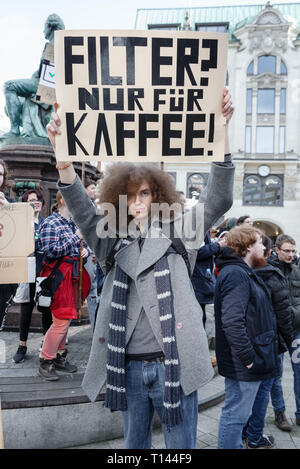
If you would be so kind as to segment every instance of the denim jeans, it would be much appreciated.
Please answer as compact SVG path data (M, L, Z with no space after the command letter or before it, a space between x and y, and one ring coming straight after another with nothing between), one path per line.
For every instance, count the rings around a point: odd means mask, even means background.
M262 381L259 387L253 406L251 415L249 419L245 433L248 437L248 440L252 443L258 443L263 435L264 423L270 396L270 392L274 382L276 378L272 378L267 380Z
M296 410L295 414L296 418L300 418L300 332L298 332L294 337L291 349L290 350L291 362L294 375L294 390L296 405Z
M151 449L152 441L152 421L155 410L158 414L160 420L162 420L164 391L165 369L164 363L158 360L155 362L129 361L126 365L126 395L128 410L123 413L125 449ZM197 424L198 414L198 396L196 391L186 397L181 390L181 407L183 419L177 426L168 429L165 424L161 424L165 440L166 449L194 449L196 445Z
M219 424L219 432L218 449L243 449L242 438L243 429L249 419L252 409L261 381L239 381L228 378L225 378L225 403L222 412Z
M278 377L274 378L273 384L271 390L271 399L273 408L275 413L280 412L285 412L285 404L283 394L281 381L283 369L283 361L284 355L283 353L279 355L279 366L280 372Z

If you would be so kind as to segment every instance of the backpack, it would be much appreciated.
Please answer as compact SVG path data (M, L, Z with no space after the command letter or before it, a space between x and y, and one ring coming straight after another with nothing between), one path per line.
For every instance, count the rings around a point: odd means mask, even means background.
M59 258L53 267L51 273L46 277L37 277L36 282L36 287L35 300L36 306L38 311L43 313L49 311L54 295L60 284L63 279L63 274L58 269L58 268L64 259L63 257ZM44 261L44 267L47 265ZM43 267L41 271L42 274Z

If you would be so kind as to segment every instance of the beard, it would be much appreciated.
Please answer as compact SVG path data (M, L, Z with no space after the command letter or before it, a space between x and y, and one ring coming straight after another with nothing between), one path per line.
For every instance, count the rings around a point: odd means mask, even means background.
M267 261L266 258L257 256L258 255L253 255L253 257L251 259L252 268L256 269L259 268L265 267L267 265Z

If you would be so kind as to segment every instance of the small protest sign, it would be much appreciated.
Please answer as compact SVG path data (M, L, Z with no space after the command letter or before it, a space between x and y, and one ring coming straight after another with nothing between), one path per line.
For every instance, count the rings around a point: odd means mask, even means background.
M205 33L186 31L63 31L55 31L56 97L60 106L58 110L62 123L62 135L56 138L56 156L59 161L129 161L140 162L155 161L174 162L222 160L224 155L225 120L220 112L227 65L227 35L220 33Z
M27 282L35 282L35 257L27 257L34 252L34 212L32 206L26 203L12 203L3 205L0 209L0 284Z
M48 43L45 50L42 61L40 73L40 79L38 89L37 88L36 100L40 102L53 105L56 101L55 84L55 79L54 56L54 44Z

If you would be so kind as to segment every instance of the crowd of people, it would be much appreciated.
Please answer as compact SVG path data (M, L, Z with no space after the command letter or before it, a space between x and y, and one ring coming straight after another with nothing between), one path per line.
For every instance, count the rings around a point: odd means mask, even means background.
M43 380L54 381L60 379L56 371L76 372L77 368L67 360L66 338L71 319L76 318L80 302L87 298L93 336L90 354L82 385L91 402L105 389L105 406L112 411L120 410L123 414L125 447L135 449L151 449L153 411L159 414L167 449L194 449L196 444L198 409L198 390L212 379L214 372L206 333L207 305L214 305L216 359L219 373L225 377L225 401L220 419L218 445L219 449L270 448L274 447L274 437L263 433L265 417L270 396L274 410L275 424L283 431L291 431L292 427L286 417L281 382L284 351L290 353L294 376L294 388L296 404L296 424L300 426L300 360L297 356L297 347L300 342L300 272L294 239L285 233L278 236L274 243L262 231L254 227L249 215L227 219L220 227L214 225L232 206L234 170L228 143L227 129L233 110L230 94L225 89L222 102L222 113L226 120L226 141L224 162L212 164L207 186L200 196L199 203L185 211L182 194L177 191L170 175L155 166L118 163L110 165L101 183L99 204L110 204L120 212L119 195L127 195L126 236L118 216L115 221L115 236L107 236L107 227L111 221L109 213L97 211L93 198L95 188L84 187L70 162L57 162L59 174L57 201L53 214L43 220L40 215L43 199L39 190L26 191L22 200L33 204L35 216L35 249L38 277L42 282L28 286L28 301L21 302L20 325L20 344L14 360L18 363L25 359L27 338L33 306L36 300L42 310L44 339L40 352L39 374ZM55 150L55 138L61 131L59 115L55 112L47 127L49 138ZM161 204L178 205L171 218L165 218L161 211L155 218L153 207ZM176 230L177 220L183 220L184 229L179 236ZM43 304L48 290L51 299L50 306ZM0 203L11 203L1 196ZM82 285L78 288L80 269ZM97 295L101 287L101 302Z

